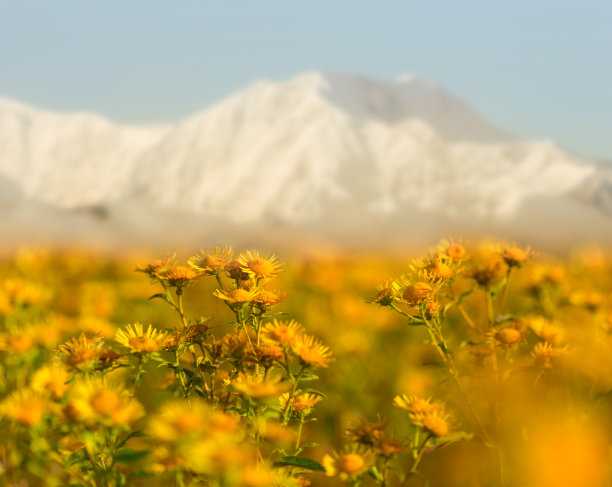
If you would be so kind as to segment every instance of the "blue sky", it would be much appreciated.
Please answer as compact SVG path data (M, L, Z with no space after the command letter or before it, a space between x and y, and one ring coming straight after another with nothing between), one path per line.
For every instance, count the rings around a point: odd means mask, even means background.
M84 110L98 112L115 121L134 123L174 121L200 110L259 78L282 80L312 70L354 73L391 80L406 72L427 76L466 101L489 120L506 129L528 138L551 138L580 153L612 161L612 1L516 0L510 2L475 0L383 1L312 0L296 2L285 0L0 0L0 95L54 110Z

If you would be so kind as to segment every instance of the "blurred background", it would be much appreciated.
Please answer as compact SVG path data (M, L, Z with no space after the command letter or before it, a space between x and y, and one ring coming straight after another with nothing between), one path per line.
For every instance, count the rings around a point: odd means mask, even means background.
M401 393L443 399L454 412L456 434L475 433L470 408L476 408L498 443L497 452L477 435L427 452L421 467L431 486L610 486L612 300L612 109L612 3L599 0L372 2L361 1L257 2L166 1L0 0L0 346L1 372L9 379L40 356L50 361L58 345L84 331L113 340L118 329L137 320L163 330L177 327L176 315L148 297L158 290L133 269L171 251L182 266L196 250L232 245L237 253L254 247L284 260L278 309L330 346L336 361L321 373L317 387L328 395L315 410L318 421L303 435L318 445L304 454L317 461L345 444L348 426L387 427L388 437L404 441L416 428L392 399ZM372 302L377 292L397 293L397 283L421 279L455 244L468 250L439 300L449 311L444 329L472 404L466 403L450 382L424 329L406 326L406 318ZM213 279L198 281L184 297L189 317L211 316L216 338L233 329L231 312L211 295L221 284ZM139 396L148 413L158 410L162 375L151 366ZM313 486L343 484L319 474L312 477ZM514 332L517 342L502 343L496 329ZM522 257L514 272L507 259L508 249ZM482 239L513 242L512 246L479 245ZM414 462L404 450L398 463L409 469ZM416 476L391 485L423 485ZM503 288L497 319L491 308Z
M607 133L612 124L612 67L604 61L612 46L612 8L606 1L525 2L497 6L485 1L449 2L314 2L290 4L267 0L242 4L188 1L176 5L160 1L107 2L4 0L0 2L0 42L3 60L0 81L0 224L5 248L24 242L110 246L187 247L228 241L292 247L324 242L344 246L405 246L408 239L418 245L431 244L444 235L499 236L555 249L586 242L609 242L612 231L612 143Z

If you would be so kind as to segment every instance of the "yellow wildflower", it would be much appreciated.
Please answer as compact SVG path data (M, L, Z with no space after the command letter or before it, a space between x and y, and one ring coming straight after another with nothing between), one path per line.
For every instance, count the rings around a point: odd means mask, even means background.
M303 365L314 367L318 366L327 368L333 360L331 351L328 346L323 345L319 339L309 335L302 335L290 345L293 352L300 360Z
M275 318L271 323L267 323L262 330L262 338L265 340L273 341L278 343L284 347L289 346L301 335L302 331L301 325L293 320L289 321L277 321Z
M237 289L223 290L218 289L212 294L216 297L227 302L232 305L242 305L242 304L254 301L258 294L259 294L259 290L255 289L254 290L250 290L242 288L235 288Z
M207 275L218 275L230 263L233 255L233 251L231 247L219 248L221 247L216 247L213 251L201 250L200 253L193 256L188 260L188 265L200 272Z
M353 445L342 452L333 452L332 455L325 454L322 460L322 464L325 469L326 475L332 477L338 476L343 480L356 477L366 472L372 464L374 460L373 454L361 445L357 446Z
M30 427L37 425L42 420L43 416L47 409L47 403L44 397L30 389L22 389L14 393L0 403L0 416L4 416L25 426Z
M246 251L238 256L236 260L243 272L256 279L266 279L275 277L282 272L282 263L275 255L267 256L260 255L258 251Z
M165 346L166 342L166 333L155 329L150 324L145 332L142 323L136 323L132 325L128 325L123 329L116 332L115 340L133 353L150 353L157 352Z
M68 388L67 382L70 378L67 370L63 367L59 365L46 365L35 372L32 378L31 386L34 391L41 393L50 393L54 399L60 399Z
M73 416L77 419L90 422L103 422L110 424L126 425L138 419L144 415L144 409L138 401L128 395L122 384L108 382L100 377L78 381L71 390L69 404Z

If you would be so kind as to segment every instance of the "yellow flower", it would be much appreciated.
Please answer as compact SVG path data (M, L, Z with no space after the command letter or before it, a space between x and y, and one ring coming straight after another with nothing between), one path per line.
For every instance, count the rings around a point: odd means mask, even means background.
M410 306L417 306L436 297L436 291L432 285L426 282L411 282L405 278L400 278L399 280L393 283L394 297L399 301L407 304Z
M30 427L37 425L42 420L43 416L47 409L47 403L44 397L29 389L24 389L15 392L10 396L0 403L0 416L4 416L25 426Z
M158 279L165 285L171 287L181 288L193 283L196 280L202 277L202 273L192 268L173 264L158 271L154 272L154 276Z
M249 375L241 375L231 382L231 387L234 391L251 398L256 399L263 399L275 397L286 391L290 388L290 384L287 382L281 382L281 378L272 378L256 377Z
M246 251L236 259L242 271L252 277L259 279L264 278L264 279L276 277L282 270L282 264L275 255L267 256L262 256L256 251Z
M253 301L261 308L264 309L270 306L283 302L287 296L287 292L276 291L272 291L261 289Z
M474 267L468 270L467 275L478 283L482 288L489 288L497 281L501 279L504 268L503 263L498 260L490 260L476 267Z
M0 334L0 350L12 353L20 353L27 352L35 346L36 342L36 332L34 328L29 326L18 328L14 327L9 329L7 333Z
M523 249L515 245L506 245L501 250L501 254L503 259L509 267L519 267L526 261L533 256L533 253L528 245L525 249Z
M506 347L510 347L521 341L522 337L520 332L513 328L503 328L494 333L494 337L498 342Z
M217 298L224 300L231 304L243 305L242 304L254 301L260 291L256 290L250 290L242 288L236 288L238 289L222 290L217 289L213 294Z
M426 266L425 269L430 277L435 280L445 279L449 279L453 277L453 269L446 263L442 261L438 258L436 258Z
M123 329L116 332L115 340L133 353L150 353L157 352L165 346L166 342L166 333L155 329L150 324L145 332L142 323L136 323L132 325L128 325Z
M312 407L323 399L321 396L309 393L299 393L293 397L290 393L284 393L279 398L280 411L285 411L289 404L293 413L308 413Z
M193 256L188 260L188 265L192 267L198 271L207 275L216 275L223 271L227 265L232 261L233 251L231 247L219 248L221 247L216 247L213 251L201 250L200 253Z
M320 340L312 336L306 335L302 335L290 345L293 352L300 360L303 365L314 367L318 366L327 368L333 360L331 350L326 346L322 344Z
M437 437L441 437L448 436L450 432L450 426L446 418L438 414L430 414L424 416L421 421L423 428L431 433Z
M128 395L122 384L107 382L103 377L82 380L76 383L70 392L69 407L73 418L93 423L102 422L109 424L126 425L144 416L144 409L138 401Z
M466 258L467 252L465 248L461 245L457 243L450 243L442 250L446 255L453 260L462 260Z
M271 323L267 323L262 330L262 339L276 342L284 347L289 346L302 334L302 329L301 325L293 320L289 321L277 321L275 318Z
M49 393L56 399L60 399L68 388L67 382L70 378L68 372L64 367L57 365L46 365L35 372L32 378L31 385L33 390L42 394Z
M67 364L78 369L93 367L102 349L103 343L103 339L98 335L89 338L85 333L81 333L80 337L71 339L58 347L58 354Z
M555 347L549 343L537 343L535 346L531 354L534 359L534 364L540 367L551 368L560 359L568 355L568 347Z
M274 363L282 362L285 356L282 347L274 343L267 343L257 346L252 350L248 350L247 356L248 360L259 364L269 369Z
M438 437L447 436L450 432L449 416L442 403L421 397L403 395L394 397L394 405L408 411L410 420L414 424L423 428L432 434Z
M238 487L268 487L278 485L276 482L280 479L281 474L272 469L271 467L265 464L255 464L251 465L247 465L240 469Z
M394 406L407 410L412 415L416 417L429 414L433 414L440 410L441 406L441 403L425 398L414 396L409 396L405 394L404 395L394 397Z
M148 264L144 266L139 266L134 269L138 272L142 272L147 274L153 279L158 278L157 274L166 270L170 268L174 265L175 254L167 254L167 256L163 259L153 261Z
M325 470L326 475L330 477L339 477L343 480L356 477L366 472L374 461L373 454L361 446L353 445L342 452L333 452L332 455L325 454L322 460L322 464Z
M174 400L164 404L159 412L150 419L149 424L149 429L153 437L159 440L171 442L182 439L186 436L197 436L203 434L207 423L207 418L210 413L210 407L201 400L192 400L190 405L187 401L181 400Z
M38 284L33 282L20 279L8 279L4 281L3 290L11 306L26 306L42 304L47 301L51 294L49 290Z
M543 317L537 316L531 316L526 319L528 325L535 333L538 337L553 345L558 345L564 341L564 331L558 326Z

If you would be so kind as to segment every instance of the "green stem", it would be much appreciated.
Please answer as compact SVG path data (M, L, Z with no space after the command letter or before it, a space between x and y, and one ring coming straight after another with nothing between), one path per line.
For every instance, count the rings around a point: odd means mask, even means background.
M486 293L487 310L488 316L488 326L489 328L493 328L495 324L495 320L493 308L493 304L491 294L489 290L487 290Z
M181 320L184 329L188 327L187 321L184 314L183 305L182 295L182 290L179 286L176 290L176 292L178 304L176 308Z
M291 405L291 402L297 389L300 380L306 368L307 367L303 365L300 370L298 374L295 378L293 386L286 403L285 407L283 411L283 424L286 425L289 420L289 413Z
M511 277L512 273L513 267L509 267L506 277L506 282L503 289L499 304L498 305L497 314L497 318L501 313L506 302L509 290Z
M417 473L417 470L420 463L424 454L428 442L432 435L428 435L419 449L417 453L417 455L409 472L408 471L408 475L413 475Z
M297 434L297 438L296 442L295 449L296 450L295 455L298 455L300 451L300 445L303 427L304 421L304 412L300 413L300 420Z

